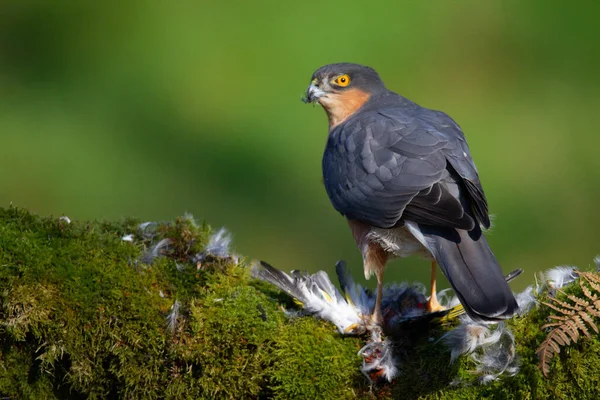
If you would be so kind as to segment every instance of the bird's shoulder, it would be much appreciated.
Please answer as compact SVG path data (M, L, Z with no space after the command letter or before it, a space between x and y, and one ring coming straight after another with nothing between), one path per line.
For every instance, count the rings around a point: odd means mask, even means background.
M447 114L441 111L423 107L393 92L389 92L384 96L378 97L369 102L366 106L330 133L326 151L338 151L351 152L367 145L375 149L383 148L410 158L421 158L436 154L445 157L462 177L478 182L478 173L475 165L465 136L460 126Z
M347 153L366 151L363 147L367 146L372 150L385 149L412 158L422 158L445 148L461 147L458 142L465 139L459 127L452 119L442 112L423 108L403 98L394 98L383 101L376 101L354 115L331 131L328 140L326 151L340 151Z

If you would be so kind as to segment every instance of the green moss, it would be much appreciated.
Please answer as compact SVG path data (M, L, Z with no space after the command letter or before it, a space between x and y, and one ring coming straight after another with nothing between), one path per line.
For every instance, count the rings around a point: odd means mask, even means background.
M417 330L414 335L397 339L397 352L402 362L402 375L392 384L371 389L359 370L360 360L356 353L364 343L361 338L341 337L330 324L310 317L288 319L277 305L293 306L289 298L268 285L250 278L246 262L236 263L231 259L206 258L200 265L190 257L204 249L211 229L186 217L156 226L152 234L138 235L133 243L121 240L123 235L137 232L138 221L68 223L57 218L40 218L20 208L0 209L0 397L40 399L49 398L200 398L351 399L356 398L493 399L600 399L596 373L600 370L600 340L582 341L557 355L548 380L538 371L535 351L545 334L540 330L549 312L542 307L525 317L511 322L522 364L518 375L486 386L468 385L449 387L454 380L473 381L472 366L466 357L451 365L443 344L434 342L444 330ZM172 240L162 256L147 264L145 255L153 244L164 238ZM176 300L181 306L175 324L168 325L166 318Z
M331 399L349 399L354 398L365 389L365 381L359 370L360 358L356 355L362 345L357 339L349 338L342 338L333 333L333 327L329 324L322 321L316 322L310 317L295 320L281 326L277 332L277 338L274 351L275 360L270 370L270 374L273 382L274 399L304 399L308 398Z

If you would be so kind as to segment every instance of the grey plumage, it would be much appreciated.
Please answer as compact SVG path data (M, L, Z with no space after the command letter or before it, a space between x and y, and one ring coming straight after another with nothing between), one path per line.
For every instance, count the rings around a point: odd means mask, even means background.
M413 222L436 222L441 226L452 228L473 229L475 216L484 227L490 227L486 200L472 159L463 135L458 126L445 114L423 108L392 92L387 91L372 98L355 114L330 132L323 159L323 170L325 187L335 208L350 219L359 220L380 228L390 228L402 223L402 217L405 209ZM456 197L459 185L471 197L470 201L475 204L474 210L466 215L464 207Z
M468 314L475 319L493 321L508 318L519 309L496 259L486 241L482 231L490 226L487 201L464 135L459 126L445 113L424 108L386 88L373 69L353 64L334 64L319 69L312 77L317 80L332 73L347 73L353 81L359 80L354 87L369 93L369 99L355 112L330 130L322 162L324 182L327 193L335 209L350 220L368 224L371 228L390 229L405 226L433 256L452 285ZM390 252L387 243L383 250Z

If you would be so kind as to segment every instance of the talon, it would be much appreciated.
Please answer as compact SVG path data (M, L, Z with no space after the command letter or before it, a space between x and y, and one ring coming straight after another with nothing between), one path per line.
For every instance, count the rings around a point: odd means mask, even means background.
M446 308L440 305L437 299L435 292L433 292L428 301L427 304L426 308L428 313L432 313L440 311L446 310Z

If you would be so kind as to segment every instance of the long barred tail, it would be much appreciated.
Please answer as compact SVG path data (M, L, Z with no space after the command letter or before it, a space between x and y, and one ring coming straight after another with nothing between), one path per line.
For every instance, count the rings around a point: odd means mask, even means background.
M478 227L471 231L443 229L429 227L412 223L406 223L411 231L433 255L450 283L469 316L475 320L496 321L511 318L518 310L518 305L497 261L490 248L482 232Z

